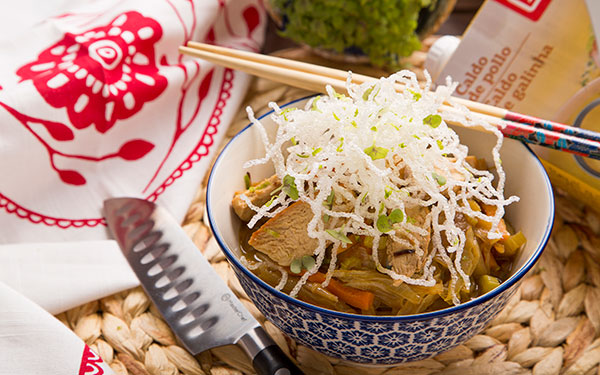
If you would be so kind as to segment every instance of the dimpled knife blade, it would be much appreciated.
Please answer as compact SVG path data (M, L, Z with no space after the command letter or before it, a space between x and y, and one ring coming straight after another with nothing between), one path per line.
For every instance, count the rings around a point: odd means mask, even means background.
M110 231L118 243L124 255L146 292L185 347L194 355L211 348L229 344L237 344L249 355L258 374L297 374L301 373L265 332L259 324L222 280L180 226L165 209L143 199L131 198L112 198L104 202L105 217Z

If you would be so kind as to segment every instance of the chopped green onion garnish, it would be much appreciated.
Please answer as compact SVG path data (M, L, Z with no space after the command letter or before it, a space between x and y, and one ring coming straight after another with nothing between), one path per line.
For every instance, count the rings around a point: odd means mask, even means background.
M351 123L353 126L353 127L357 128L358 125L357 124L355 120L352 120Z
M289 112L297 110L297 108L295 107L288 107L290 108L286 108L281 111L282 115L284 113L289 113Z
M442 142L441 140L437 140L437 144L440 150L443 150L444 147Z
M440 115L436 114L434 115L430 115L426 117L423 119L423 123L432 127L433 128L437 128L441 123L442 119Z
M336 150L338 152L340 152L344 149L342 149L344 141L344 139L342 136L340 139L340 143Z
M440 186L442 186L446 184L446 179L445 177L438 174L434 172L433 171L432 176L437 182Z
M384 191L385 191L384 199L385 197L386 199L390 197L392 193L392 190L391 190L387 188L386 187Z
M345 234L340 231L336 231L331 229L328 229L325 231L335 239L340 241L344 243L351 244L352 242Z
M322 149L320 146L319 148L313 149L312 154L314 156L315 156L322 151Z
M322 112L318 109L317 104L317 103L320 98L320 96L316 96L318 97L315 97L312 103L312 108L310 108L314 111L317 111Z
M322 217L323 222L326 224L329 222L330 218L330 216L326 214L325 213Z
M372 86L366 90L365 91L362 96L363 100L367 101L370 95L374 88L374 86Z
M247 172L244 176L244 180L246 189L249 189L251 187L251 183L250 174L248 173Z
M335 120L340 121L340 118L334 113L332 113L332 114L335 119Z
M266 229L267 233L276 238L277 238L281 235L279 233L271 229Z
M413 99L416 101L420 100L422 96L420 93L415 92L411 90L409 90L413 95Z
M389 150L385 148L379 147L377 147L374 145L364 149L364 152L368 155L374 160L382 159L386 157Z
M295 137L293 137L289 140L291 141L293 145L297 145L297 141L296 141Z
M291 108L287 108L281 111L280 113L284 118L285 121L288 121L286 114L297 109L298 108L292 107Z
M303 158L308 158L309 156L310 155L302 154L296 154L298 157Z

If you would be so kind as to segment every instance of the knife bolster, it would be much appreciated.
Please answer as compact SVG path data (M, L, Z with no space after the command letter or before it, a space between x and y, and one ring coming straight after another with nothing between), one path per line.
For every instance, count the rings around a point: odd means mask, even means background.
M258 353L267 347L272 345L276 345L274 342L261 326L259 326L254 328L241 337L236 344L240 346L250 359L254 359Z
M294 375L302 373L285 353L281 350L264 330L260 325L244 335L237 343L252 360L252 364L258 375Z

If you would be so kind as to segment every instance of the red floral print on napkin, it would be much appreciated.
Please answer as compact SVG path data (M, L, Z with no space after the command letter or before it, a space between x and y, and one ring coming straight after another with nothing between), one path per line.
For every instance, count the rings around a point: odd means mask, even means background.
M33 54L25 53L11 72L22 82L14 87L28 95L26 100L16 100L12 95L3 95L0 101L0 114L8 118L5 127L18 127L14 137L35 152L35 166L40 169L40 174L52 178L46 187L33 186L32 191L57 191L62 198L68 197L68 204L53 205L54 195L33 194L28 190L14 188L16 183L0 189L0 215L8 214L36 225L35 230L59 238L73 235L78 238L89 233L104 238L105 230L87 231L105 224L98 210L98 198L107 195L140 195L153 202L164 194L165 202L181 202L192 191L191 184L177 183L182 176L202 172L206 158L215 148L217 137L230 117L233 97L238 100L244 81L230 69L221 68L177 53L176 45L184 45L192 39L229 47L257 51L261 45L265 16L261 0L159 0L155 1L129 0L124 6L88 9L59 15L40 25L40 29L52 31L35 40ZM10 173L12 166L0 163ZM66 229L65 235L53 229Z
M112 127L117 120L128 118L140 110L144 103L152 100L159 96L167 86L167 79L159 74L155 62L154 44L162 37L162 28L155 20L142 16L139 12L131 11L119 15L106 25L94 28L78 34L66 33L63 39L41 52L37 60L19 68L16 73L24 80L31 79L40 94L49 105L58 108L66 108L71 123L75 128L82 129L94 124L99 132L104 133Z
M85 344L78 375L101 375L105 374L103 367L104 363L100 357L95 353ZM108 372L112 374L112 371Z

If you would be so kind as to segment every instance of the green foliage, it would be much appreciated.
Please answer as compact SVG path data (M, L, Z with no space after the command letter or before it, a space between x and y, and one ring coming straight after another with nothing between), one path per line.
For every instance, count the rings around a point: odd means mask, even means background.
M420 47L420 42L416 32L419 10L432 4L431 0L269 0L278 13L284 15L286 23L280 34L297 42L324 49L344 53L346 49L359 49L366 54L374 65L398 68L400 58L409 55Z

